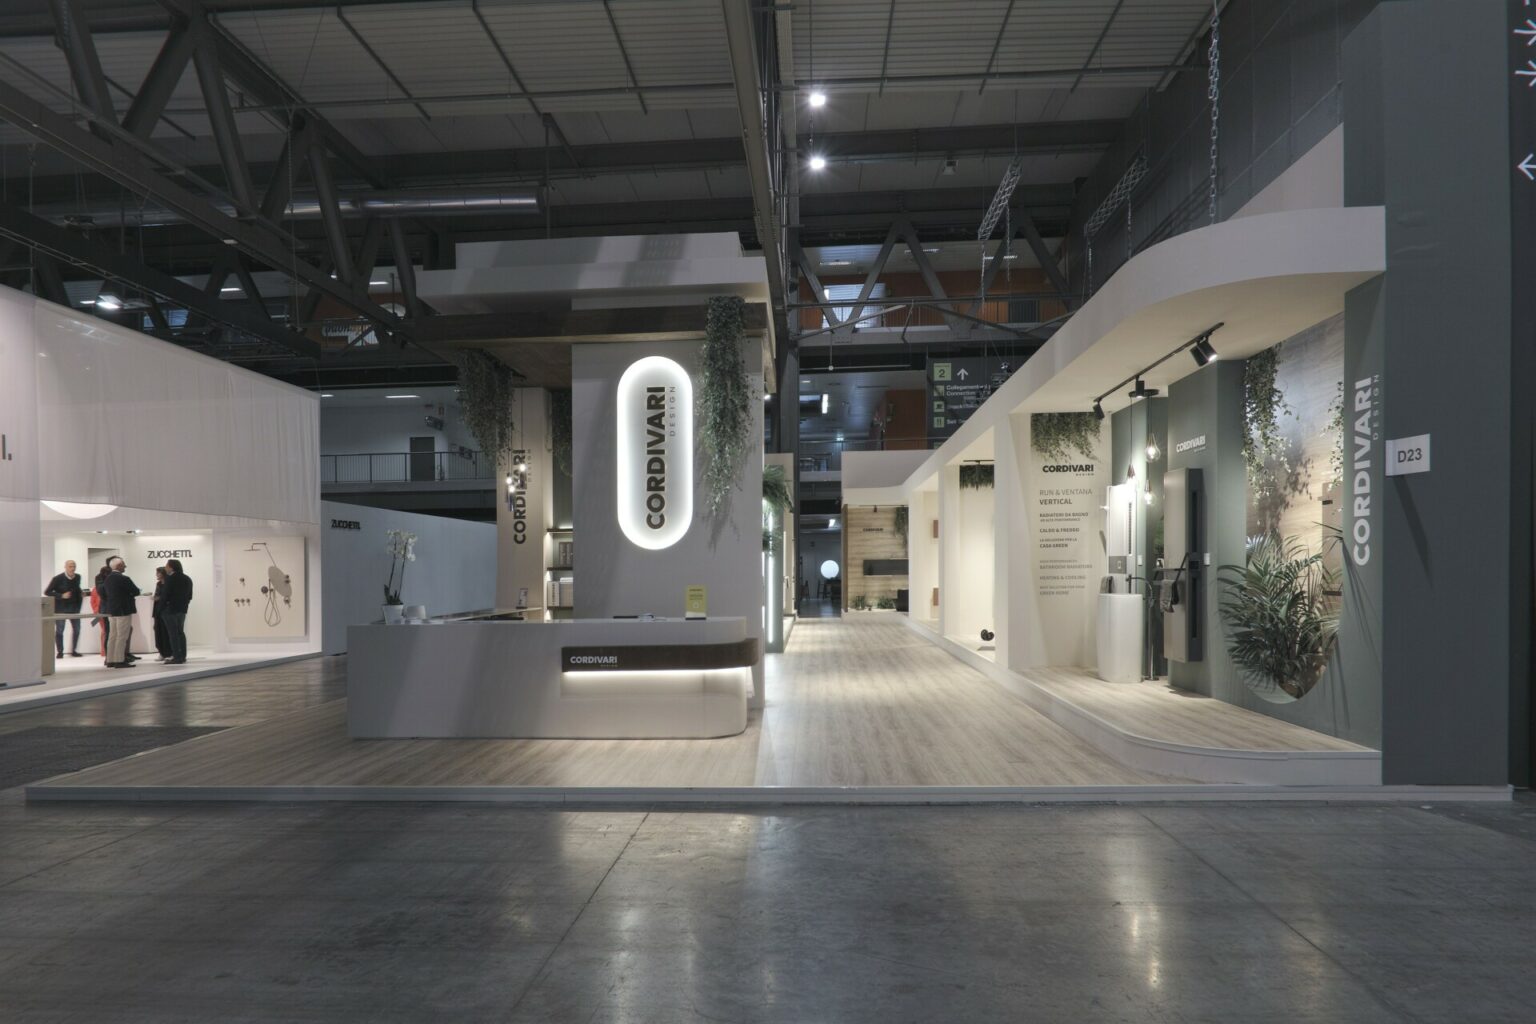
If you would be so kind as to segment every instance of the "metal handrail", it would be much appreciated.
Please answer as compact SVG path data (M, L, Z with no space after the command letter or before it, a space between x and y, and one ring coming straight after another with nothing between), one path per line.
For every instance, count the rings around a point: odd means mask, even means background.
M320 458L320 478L322 484L419 483L454 481L492 481L496 471L495 461L479 451L461 448L450 451L424 452L387 452L322 454Z

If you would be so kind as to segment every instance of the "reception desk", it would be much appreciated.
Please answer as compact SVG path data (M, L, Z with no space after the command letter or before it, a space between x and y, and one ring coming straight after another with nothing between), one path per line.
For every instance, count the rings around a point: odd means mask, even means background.
M753 667L760 656L757 639L747 634L745 619L619 619L528 622L485 616L407 625L354 625L348 631L348 729L353 738L701 738L734 735L745 730Z

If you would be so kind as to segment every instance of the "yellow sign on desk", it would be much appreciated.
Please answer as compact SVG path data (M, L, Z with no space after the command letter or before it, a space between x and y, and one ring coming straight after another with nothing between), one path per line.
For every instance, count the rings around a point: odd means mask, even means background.
M707 618L707 587L700 585L691 585L686 588L685 609L685 618Z

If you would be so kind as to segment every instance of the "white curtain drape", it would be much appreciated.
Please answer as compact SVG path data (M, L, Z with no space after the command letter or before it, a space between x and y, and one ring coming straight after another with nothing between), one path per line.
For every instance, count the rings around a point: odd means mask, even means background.
M147 336L39 300L35 307L41 496L54 499L303 523L319 521L318 401L314 395Z

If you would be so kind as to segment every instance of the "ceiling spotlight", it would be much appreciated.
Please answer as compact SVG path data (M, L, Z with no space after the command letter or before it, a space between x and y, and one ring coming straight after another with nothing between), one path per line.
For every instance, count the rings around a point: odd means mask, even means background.
M809 169L818 172L823 170L827 167L827 162L824 156L820 155L812 155L809 160Z
M822 415L826 415L829 410L829 395L826 393L822 393L820 405Z
M1190 350L1192 357L1197 365L1203 367L1209 363L1214 362L1219 358L1218 354L1211 344L1208 335L1204 335L1195 341Z
M115 296L108 294L102 294L97 298L95 303L98 308L109 311L116 311L122 309L123 305L120 299Z
M321 393L319 397L323 398L331 398L336 397L331 393Z
M526 462L519 462L517 466L518 472L522 473L526 473L528 469L528 466Z
M1148 398L1153 397L1159 394L1159 390L1154 388L1147 388L1143 379L1138 377L1135 382L1135 386L1133 390L1128 392L1128 396L1133 400L1140 398Z
M1101 400L1095 400L1093 404L1093 408L1092 410L1096 420L1102 421L1106 416L1102 407Z
M809 93L808 100L810 106L814 108L820 108L825 106L827 102L827 95L822 91L818 89Z
M1150 462L1159 459L1162 453L1154 434L1148 440L1145 451L1147 460Z

